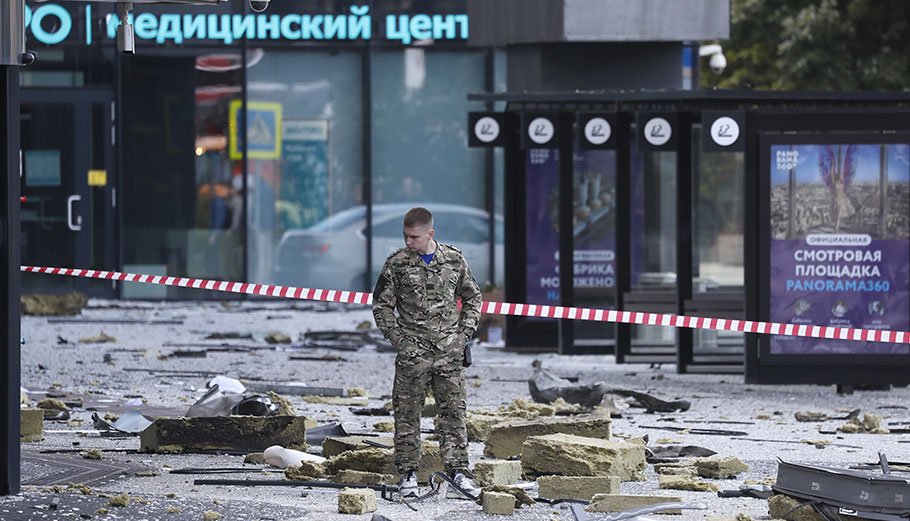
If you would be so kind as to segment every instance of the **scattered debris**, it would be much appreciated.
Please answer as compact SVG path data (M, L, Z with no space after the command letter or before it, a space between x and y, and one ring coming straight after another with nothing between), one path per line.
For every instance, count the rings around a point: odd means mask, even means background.
M330 480L336 483L363 485L392 485L398 483L398 477L393 474L383 474L347 469L343 469L335 474Z
M364 407L368 404L368 400L364 398L355 398L335 396L308 396L302 396L302 400L308 403L347 406L355 406Z
M500 423L491 427L485 443L484 454L489 457L504 459L521 455L522 451L522 445L528 437L560 433L571 434L577 436L607 440L611 439L610 418L601 416L588 415L584 416L539 418L535 420Z
M531 506L537 503L524 489L519 487L501 486L487 486L482 488L481 492L477 499L478 503L482 502L483 495L487 493L499 493L511 495L515 500L516 507L526 506L524 505Z
M108 503L108 506L125 507L129 505L131 499L126 493L122 493L111 497Z
M259 451L275 444L292 448L305 448L305 433L307 426L315 426L315 421L301 416L274 416L262 417L240 416L222 417L170 418L160 418L140 434L141 452L160 452L168 446L180 446L184 452L205 449L230 449Z
M592 512L623 512L629 510L669 503L677 503L681 501L680 497L674 496L636 495L608 494L597 494L592 499L590 504L586 510ZM682 512L678 507L661 512L668 514L678 514Z
M44 432L44 411L39 408L34 409L20 409L20 442L37 442L42 440Z
M98 460L102 459L102 453L101 449L89 449L83 452L82 455L83 458L88 459Z
M659 489L670 489L703 492L717 492L719 489L715 484L702 481L686 475L659 475Z
M646 464L643 444L632 441L626 442L583 437L566 434L552 434L550 435L529 437L524 443L521 453L523 472L528 475L559 474L569 476L617 476L624 481L643 481Z
M244 381L246 389L255 392L274 392L282 395L303 396L331 396L342 397L346 395L345 390L340 388L311 387L301 383L254 382Z
M21 310L22 315L43 316L66 315L79 315L88 302L87 296L82 293L74 292L63 294L29 294L20 296Z
M516 484L521 480L522 472L521 462L513 460L493 460L476 462L474 471L476 484L483 486L491 485L498 486L506 486Z
M280 468L287 468L293 466L300 466L306 463L314 463L322 465L326 462L326 458L319 456L306 453L298 450L285 448L279 445L273 445L264 450L262 454L264 462L272 466Z
M816 512L809 502L797 500L798 499L782 494L776 494L768 498L769 513L772 518L777 519L784 519L788 521L826 521L822 515Z
M842 426L838 427L837 431L847 433L890 434L890 429L881 427L882 416L880 415L865 413L861 422L858 418L852 418Z
M86 337L78 339L78 342L83 343L112 343L118 341L113 337L108 335L102 331L98 336L90 337Z
M338 500L338 511L342 514L350 514L359 515L376 511L377 507L375 492L367 488L345 488L339 493Z
M249 453L244 458L244 464L262 465L266 463L263 453Z
M812 503L812 508L798 508L809 512L814 509L825 515L821 516L830 519L829 514L844 510L853 510L851 514L859 518L892 519L904 519L910 511L903 499L910 493L910 483L905 479L886 474L873 474L842 469L790 463L779 460L778 465L777 481L773 487L778 494L799 498L800 502ZM774 507L774 503L787 502L774 496L769 501L769 508ZM795 519L781 514L781 508L776 508L770 512L786 519ZM882 470L887 471L887 460L881 455L883 463ZM888 517L881 517L886 514L901 514Z
M516 499L513 495L504 493L483 491L480 498L483 512L487 514L513 515L514 513Z
M393 413L387 409L383 407L369 407L365 408L351 409L351 411L354 415L361 416L388 416Z
M368 393L362 388L349 388L347 391L348 396L355 397L369 397Z
M696 467L698 475L702 477L721 479L728 479L736 477L739 473L747 470L750 468L737 458L733 456L724 456L726 457L703 458L697 458L691 464Z
M600 404L608 393L635 399L635 406L646 408L648 412L664 412L685 411L689 409L691 405L687 400L664 401L644 393L622 389L611 389L603 382L598 382L594 384L573 384L567 380L556 376L538 364L532 377L528 382L531 396L535 402L550 403L561 397L570 403L576 403L588 408L592 408Z
M318 462L304 460L297 465L293 465L286 468L284 474L287 479L292 480L314 480L323 476L325 472L324 465Z
M862 409L856 409L848 412L846 416L833 417L821 412L807 411L809 412L796 412L794 415L795 419L800 422L819 422L831 420L852 420L858 417Z
M388 421L384 421L382 422L377 422L373 424L373 429L377 432L389 433L394 432L394 422Z
M264 337L265 342L269 344L290 344L292 341L291 337L279 332L272 332Z
M770 485L765 484L757 485L744 484L739 487L739 489L731 490L724 490L718 491L718 497L749 497L761 499L769 499L774 493Z
M142 414L139 410L133 410L126 413L112 423L108 423L109 417L113 417L113 415L105 414L105 419L100 418L97 412L92 414L93 428L100 430L110 430L128 433L137 434L144 430L156 420Z
M621 481L617 476L560 476L548 475L537 478L538 488L538 497L554 500L561 499L573 499L583 501L589 501L597 494L619 494Z
M219 512L215 511L205 511L203 514L203 519L206 521L214 521L219 519L223 517L223 516L224 515Z
M492 428L497 425L514 420L515 418L511 416L504 416L476 413L472 411L468 411L466 415L466 420L467 436L469 441L483 442L487 439Z
M235 332L215 332L203 337L208 340L215 339L228 339L249 340L253 340L253 336L252 333L246 333L246 334Z
M693 457L706 457L716 455L715 451L703 447L691 445L665 445L663 446L654 446L646 448L650 458L670 458ZM668 441L664 439L657 442Z

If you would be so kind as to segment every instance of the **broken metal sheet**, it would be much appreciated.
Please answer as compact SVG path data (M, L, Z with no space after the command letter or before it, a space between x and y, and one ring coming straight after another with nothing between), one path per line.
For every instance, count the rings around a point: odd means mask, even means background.
M239 380L225 376L220 375L211 379L206 385L207 388L213 388L217 385L220 390L225 393L242 394L246 391L245 387Z
M140 433L155 421L154 419L144 415L138 410L133 410L124 414L113 423L110 423L100 418L97 412L92 414L93 425L95 429L104 430L111 430L135 434Z
M361 416L388 416L392 414L389 410L382 407L371 407L367 408L350 409L354 415Z
M611 521L617 521L626 520L633 521L640 516L648 514L658 513L670 510L707 510L707 504L696 502L668 502L666 503L660 503L639 508L617 513L610 514L605 517L599 517L598 520Z
M660 458L702 457L709 457L718 454L714 451L703 447L691 445L668 445L662 446L647 447L647 451L649 451L653 457Z
M233 407L243 400L243 396L240 394L222 392L218 384L215 384L195 403L186 412L186 417L203 417L226 416L231 414Z
M570 509L574 516L577 521L587 521L588 519L587 513L584 509L584 505L576 503L570 504Z
M268 416L278 414L281 404L272 402L271 399L265 396L256 395L244 397L241 401L232 407L231 414L239 415L262 416Z
M247 389L256 392L266 392L271 391L282 395L305 396L343 397L347 395L346 389L340 388L312 387L302 383L250 382L245 382Z
M667 401L661 400L650 395L633 390L609 388L603 381L592 384L574 384L567 380L559 377L544 368L537 367L528 383L531 396L534 401L540 403L551 403L559 398L563 398L566 402L575 403L587 408L592 408L601 404L608 395L617 395L634 399L637 404L650 412L664 412L685 411L690 408L691 403L685 400Z
M776 492L803 499L816 500L831 506L881 514L910 514L910 507L902 499L910 496L910 480L892 475L872 474L842 469L790 463L779 459L777 481L771 488Z
M721 490L717 492L718 497L723 497L727 498L734 497L749 497L761 499L767 499L775 493L769 485L741 485L739 489L731 490Z
M710 435L733 436L746 436L748 433L740 431L727 430L711 429L689 428L685 427L663 426L641 426L641 428L649 429L666 430L676 432L681 432L685 431L685 433L699 435Z
M321 445L326 437L345 437L350 435L344 428L341 423L336 423L319 426L311 429L307 429L305 435L307 444L314 445Z

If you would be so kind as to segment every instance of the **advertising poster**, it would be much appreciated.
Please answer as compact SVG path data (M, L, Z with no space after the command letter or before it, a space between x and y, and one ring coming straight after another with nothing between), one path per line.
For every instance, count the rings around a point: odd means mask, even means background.
M771 146L771 171L770 320L783 323L905 331L910 330L910 144L794 144ZM770 339L771 354L908 354L908 345L777 336Z
M574 154L574 188L573 229L575 245L574 260L574 286L577 292L588 290L595 291L615 287L614 243L615 193L615 152L602 150L581 150ZM558 224L559 162L557 150L532 149L527 151L526 162L527 201L526 206L527 254L527 302L535 304L559 305L559 233Z
M283 122L282 135L282 172L280 194L277 211L280 217L282 231L289 229L306 228L328 217L328 122L324 120L287 120Z

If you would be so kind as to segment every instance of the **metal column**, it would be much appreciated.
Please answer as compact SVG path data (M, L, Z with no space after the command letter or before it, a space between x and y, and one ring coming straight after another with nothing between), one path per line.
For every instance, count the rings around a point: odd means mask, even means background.
M0 98L5 116L0 119L0 149L0 162L3 166L2 200L5 208L0 223L0 238L3 248L2 273L0 291L4 296L0 302L0 313L3 317L1 334L3 369L1 398L3 426L0 430L0 465L0 495L18 494L19 490L20 449L19 444L20 423L19 402L20 374L20 238L19 132L18 66L1 66L4 76L0 84Z

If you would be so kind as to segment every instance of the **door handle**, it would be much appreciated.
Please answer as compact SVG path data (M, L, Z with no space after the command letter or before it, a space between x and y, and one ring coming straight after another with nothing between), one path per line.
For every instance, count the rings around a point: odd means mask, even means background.
M70 195L67 200L67 224L69 228L73 231L80 231L81 229L82 219L81 215L77 215L75 223L73 221L73 204L77 201L81 200L81 195Z

